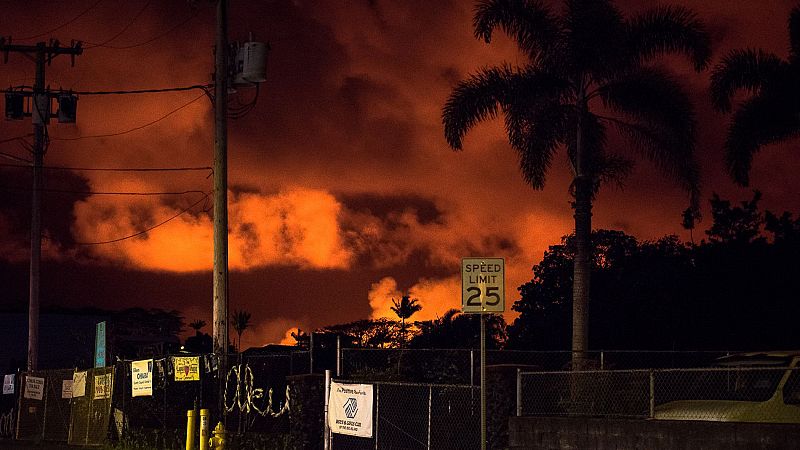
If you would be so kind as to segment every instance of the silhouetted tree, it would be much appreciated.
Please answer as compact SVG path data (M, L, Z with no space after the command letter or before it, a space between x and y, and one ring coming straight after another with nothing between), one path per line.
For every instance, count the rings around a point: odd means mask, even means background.
M789 59L785 60L774 54L758 49L735 49L730 51L712 71L710 90L714 108L729 113L732 109L731 99L740 90L747 90L753 95L739 105L732 118L725 144L725 161L729 172L736 183L745 186L749 184L749 174L754 155L765 145L796 137L800 129L800 8L796 7L791 11L788 23L790 47Z
M392 298L393 305L391 309L398 317L401 320L400 335L403 345L406 342L407 338L406 320L422 309L422 306L418 303L418 299L411 299L409 295L403 295L399 301Z
M480 347L479 314L462 314L458 309L451 309L435 320L416 322L421 332L412 338L409 344L410 348L436 348L445 349L468 348L476 348ZM506 340L505 322L502 316L492 314L487 317L486 329L487 349L501 349Z
M730 201L722 199L715 193L710 201L713 221L712 227L706 233L712 242L739 243L749 243L759 236L764 219L758 209L758 203L763 195L758 191L754 191L753 199L746 201L742 201L741 206L731 207Z
M348 323L328 326L323 329L324 332L339 334L346 336L353 342L355 346L365 348L385 348L390 347L399 343L398 334L398 330L395 322L386 318L380 318L376 319L366 319Z
M464 136L478 122L495 117L502 112L510 144L519 155L520 168L525 179L534 189L543 189L547 171L558 148L565 147L574 172L572 187L575 215L575 258L572 287L572 346L577 368L588 347L588 324L591 259L591 210L593 197L601 181L619 179L631 170L632 161L614 154L606 145L609 126L631 140L636 151L689 191L693 208L697 205L698 171L693 159L695 128L693 108L683 87L666 70L646 64L655 57L665 53L679 53L690 57L697 71L705 68L710 57L710 38L693 12L681 7L671 6L659 7L627 20L609 0L569 0L559 16L542 2L533 0L482 0L477 3L474 17L475 37L489 42L498 27L513 38L530 61L523 67L500 66L482 69L455 87L443 110L444 135L452 149L461 150Z
M200 330L207 324L204 320L197 320L195 321L194 321L189 324L190 328L194 329L196 333L196 334L200 334Z
M696 244L693 237L693 231L695 228L696 224L700 219L700 215L698 210L690 207L683 211L682 216L682 221L681 223L682 227L690 232L690 240L692 245Z
M302 349L309 350L310 339L309 335L299 328L297 332L291 332L292 339L295 339L296 345Z
M759 195L737 207L716 196L712 199L713 239L690 246L684 245L671 235L652 242L641 242L619 231L596 230L591 238L598 244L592 268L592 298L591 313L595 324L592 328L592 341L601 349L698 350L762 350L800 346L800 336L795 331L800 304L795 298L800 290L800 279L797 275L797 256L800 251L800 220L793 219L791 214L760 213L757 208ZM571 235L548 249L542 261L533 268L533 279L519 288L522 298L511 307L520 315L508 328L508 348L568 349L570 344L568 329L570 318L569 302L574 248ZM767 240L759 230L774 234L773 240Z
M235 310L231 318L231 322L233 327L237 334L237 353L241 353L241 337L244 331L250 326L251 313L241 310Z

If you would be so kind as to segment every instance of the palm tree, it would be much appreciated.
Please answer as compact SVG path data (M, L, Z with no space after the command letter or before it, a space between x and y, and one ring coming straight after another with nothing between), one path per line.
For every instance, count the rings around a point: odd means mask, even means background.
M241 336L245 330L249 327L251 317L251 313L241 310L235 310L231 319L232 324L237 334L237 353L241 353L240 344L241 346Z
M678 52L690 58L696 70L705 69L710 57L710 38L694 14L683 7L663 6L626 20L610 0L567 0L561 13L556 15L540 0L480 0L476 6L474 17L475 37L490 43L494 29L499 28L512 37L528 58L528 64L520 68L506 65L481 69L457 85L443 108L444 133L448 143L454 150L461 150L464 136L478 122L494 118L502 113L511 147L517 152L523 177L535 190L544 188L546 173L558 148L565 148L574 176L570 191L574 197L575 239L576 250L573 281L573 361L576 366L584 361L588 344L588 310L591 252L590 234L592 201L601 181L619 180L632 169L632 160L610 152L606 144L609 126L629 139L640 156L651 161L670 178L678 181L689 192L692 206L698 205L698 170L693 158L695 129L693 108L683 87L666 70L647 64L657 55Z
M422 309L422 305L418 304L418 299L411 299L409 295L403 295L400 301L391 298L394 305L391 309L401 320L401 336L404 342L406 339L406 331L405 320L409 318L414 314Z
M203 320L197 320L195 321L194 321L189 324L190 328L194 329L196 333L196 335L200 335L200 331L207 323Z
M738 90L746 90L752 93L751 97L740 104L732 119L725 144L725 161L729 172L735 182L743 186L749 185L749 173L754 155L762 146L796 137L800 131L800 7L796 7L791 11L788 23L790 43L789 59L785 60L772 53L750 49L737 49L730 51L712 71L710 90L714 107L723 112L731 112L731 99Z

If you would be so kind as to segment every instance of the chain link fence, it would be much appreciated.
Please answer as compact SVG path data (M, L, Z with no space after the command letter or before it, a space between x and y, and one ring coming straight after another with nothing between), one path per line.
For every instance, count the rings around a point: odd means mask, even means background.
M103 445L107 439L112 415L111 411L114 381L114 367L107 367L90 369L84 372L75 373L85 373L85 389L82 396L71 398L71 416L68 443L72 445ZM72 388L76 388L75 383Z
M369 380L467 384L473 385L479 383L480 352L472 349L377 349L341 348L340 376L354 379ZM699 351L689 352L667 351L592 351L587 354L590 369L630 369L707 367L716 359L730 353L725 351ZM489 350L486 354L486 365L516 365L536 368L542 371L569 370L573 353L569 351L541 351Z
M65 380L72 381L72 370L50 370L31 372L24 372L20 375L19 390L19 408L17 414L15 438L19 440L27 440L66 441L69 429L71 392L66 397L62 391Z
M335 450L351 449L355 450L380 449L459 449L480 447L480 401L479 388L466 385L449 385L384 382L374 383L373 438L357 437L334 433L331 440L331 448Z
M724 368L630 370L565 372L520 372L518 376L517 414L525 416L580 416L646 418L652 419L792 423L800 423L800 368L750 367Z

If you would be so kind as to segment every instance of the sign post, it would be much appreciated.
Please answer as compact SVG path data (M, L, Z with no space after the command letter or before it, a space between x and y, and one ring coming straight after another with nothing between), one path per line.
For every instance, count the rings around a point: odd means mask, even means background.
M97 368L105 367L106 363L106 323L107 322L103 321L96 324L95 358L95 362L94 367Z
M485 313L503 313L505 308L505 291L504 258L463 258L461 266L462 284L462 312L480 314L480 379L481 413L480 421L481 433L481 450L485 450L487 441L486 415L486 376L485 317Z

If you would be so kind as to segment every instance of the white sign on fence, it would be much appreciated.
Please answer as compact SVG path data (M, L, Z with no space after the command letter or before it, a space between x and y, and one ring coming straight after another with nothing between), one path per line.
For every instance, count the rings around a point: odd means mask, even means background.
M72 391L73 383L73 379L69 379L65 380L62 380L62 393L61 398L64 399L72 398L73 396Z
M25 398L38 400L42 400L43 396L45 379L41 377L27 376L25 378L25 386L23 396Z
M373 386L368 384L347 384L331 382L330 386L329 407L329 426L332 432L342 434L369 438L373 437Z
M85 395L86 380L87 374L86 370L81 372L75 372L73 376L72 396L73 398L82 397Z
M131 374L132 380L131 384L132 392L132 397L143 396L152 396L153 366L153 362L152 358L147 360L133 361L131 364Z
M94 380L94 393L93 398L94 400L101 399L105 399L110 398L112 385L111 384L111 374L98 375L95 375Z
M2 393L5 394L13 394L14 392L14 379L15 375L13 374L5 374L4 377L3 389Z

